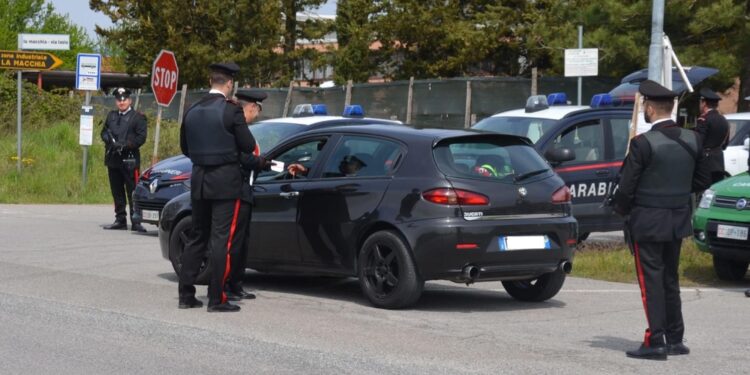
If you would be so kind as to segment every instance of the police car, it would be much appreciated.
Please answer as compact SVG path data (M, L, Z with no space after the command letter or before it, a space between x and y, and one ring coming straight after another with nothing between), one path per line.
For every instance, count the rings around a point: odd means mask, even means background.
M724 151L725 170L733 176L744 172L748 170L748 147L750 143L750 112L729 114L725 116L730 126L730 130L728 146Z
M567 105L567 96L563 93L555 93L548 96L530 96L525 108L503 112L484 119L475 124L472 128L482 130L523 136L531 140L538 152L546 158L569 187L572 197L573 213L579 223L579 239L584 240L592 232L622 230L622 219L614 214L609 207L604 207L602 203L615 179L624 159L627 148L632 112L632 107L613 105L612 97L607 94L594 95L589 106Z
M292 117L288 117L265 120L250 124L249 128L255 139L261 152L269 150L285 139L300 132L332 126L376 124L403 125L398 121L388 120L364 117L364 113L361 106L357 105L347 106L341 116L328 115L326 106L321 104L301 104L295 107ZM158 162L142 173L133 193L134 210L136 215L140 215L142 222L158 226L163 207L171 199L190 189L190 179L192 171L192 162L184 155L177 155Z

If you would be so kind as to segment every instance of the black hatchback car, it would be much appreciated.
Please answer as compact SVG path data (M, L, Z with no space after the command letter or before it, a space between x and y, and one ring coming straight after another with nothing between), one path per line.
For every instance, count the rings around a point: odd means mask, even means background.
M309 168L307 175L294 177L281 168L261 173L254 184L255 204L251 222L248 267L261 272L284 272L358 277L363 293L375 306L387 308L405 307L417 301L426 280L443 279L461 283L500 280L509 294L520 300L543 301L556 295L570 270L577 233L577 222L571 215L570 191L527 140L521 137L464 130L417 129L402 127L373 125L338 127L305 132L292 137L264 155L285 166L298 162ZM162 254L179 273L185 235L191 226L190 193L184 193L164 206L159 232ZM207 278L205 267L200 276L205 282Z

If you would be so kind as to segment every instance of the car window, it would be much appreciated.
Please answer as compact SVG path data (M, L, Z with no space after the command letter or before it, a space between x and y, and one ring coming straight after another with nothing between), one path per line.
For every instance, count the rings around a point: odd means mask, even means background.
M267 152L277 145L286 138L292 135L305 130L306 126L304 125L289 123L280 123L272 122L268 123L260 122L248 126L259 147L261 153Z
M388 176L396 166L402 152L400 145L395 142L379 138L358 136L343 136L324 166L322 178L377 176Z
M548 131L554 126L557 120L526 117L491 117L481 120L471 128L506 134L519 135L528 138L535 143Z
M620 118L609 119L611 126L613 138L614 156L615 160L624 159L627 150L629 137L629 129L631 121L630 119Z
M728 146L739 146L743 145L744 141L748 136L748 132L750 131L750 120L728 120L730 130L729 137L730 140Z
M469 140L458 139L438 143L433 152L436 163L441 172L450 177L456 177L486 179L502 182L512 183L518 178L530 173L541 174L550 170L548 165L540 155L530 146L517 140L513 141L493 140Z
M601 123L597 120L578 124L567 129L556 137L550 147L557 148L567 148L575 151L575 158L574 163L583 162L599 161L604 160L604 145L603 128Z
M257 179L259 181L288 178L289 174L285 170L291 164L297 163L305 167L308 172L312 169L327 141L327 138L320 139L308 140L294 145L282 150L278 153L274 153L273 158L274 161L283 163L283 171L277 171L272 170L260 172ZM304 177L307 173L298 175L298 177Z

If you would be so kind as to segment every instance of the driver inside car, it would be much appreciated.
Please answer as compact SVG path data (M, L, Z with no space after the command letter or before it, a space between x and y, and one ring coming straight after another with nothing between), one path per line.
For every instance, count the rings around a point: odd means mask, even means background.
M338 168L340 173L344 176L350 177L351 176L356 176L357 172L367 165L359 157L352 155L346 155L341 161ZM288 166L287 170L291 175L296 177L297 175L306 176L310 169L299 163L293 163Z

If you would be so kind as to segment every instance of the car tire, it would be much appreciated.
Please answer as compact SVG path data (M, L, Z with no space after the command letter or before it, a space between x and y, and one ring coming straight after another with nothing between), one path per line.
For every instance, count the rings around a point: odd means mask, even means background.
M720 280L729 281L739 281L744 279L748 266L748 262L739 261L724 259L713 255L713 264L715 272Z
M566 276L562 269L558 268L556 271L539 276L538 278L525 280L503 281L502 284L506 291L514 298L521 301L532 302L541 302L549 299L556 295L563 286Z
M379 231L369 236L360 249L358 261L358 274L360 286L365 295L373 305L380 308L393 309L403 308L414 304L420 297L424 286L424 282L418 273L408 247L404 240L396 233L392 231Z
M189 215L180 220L173 228L170 239L169 248L169 258L175 272L179 276L182 265L181 260L188 234L192 227L192 217ZM207 285L209 278L208 258L206 257L202 263L196 280L196 284L203 285Z

